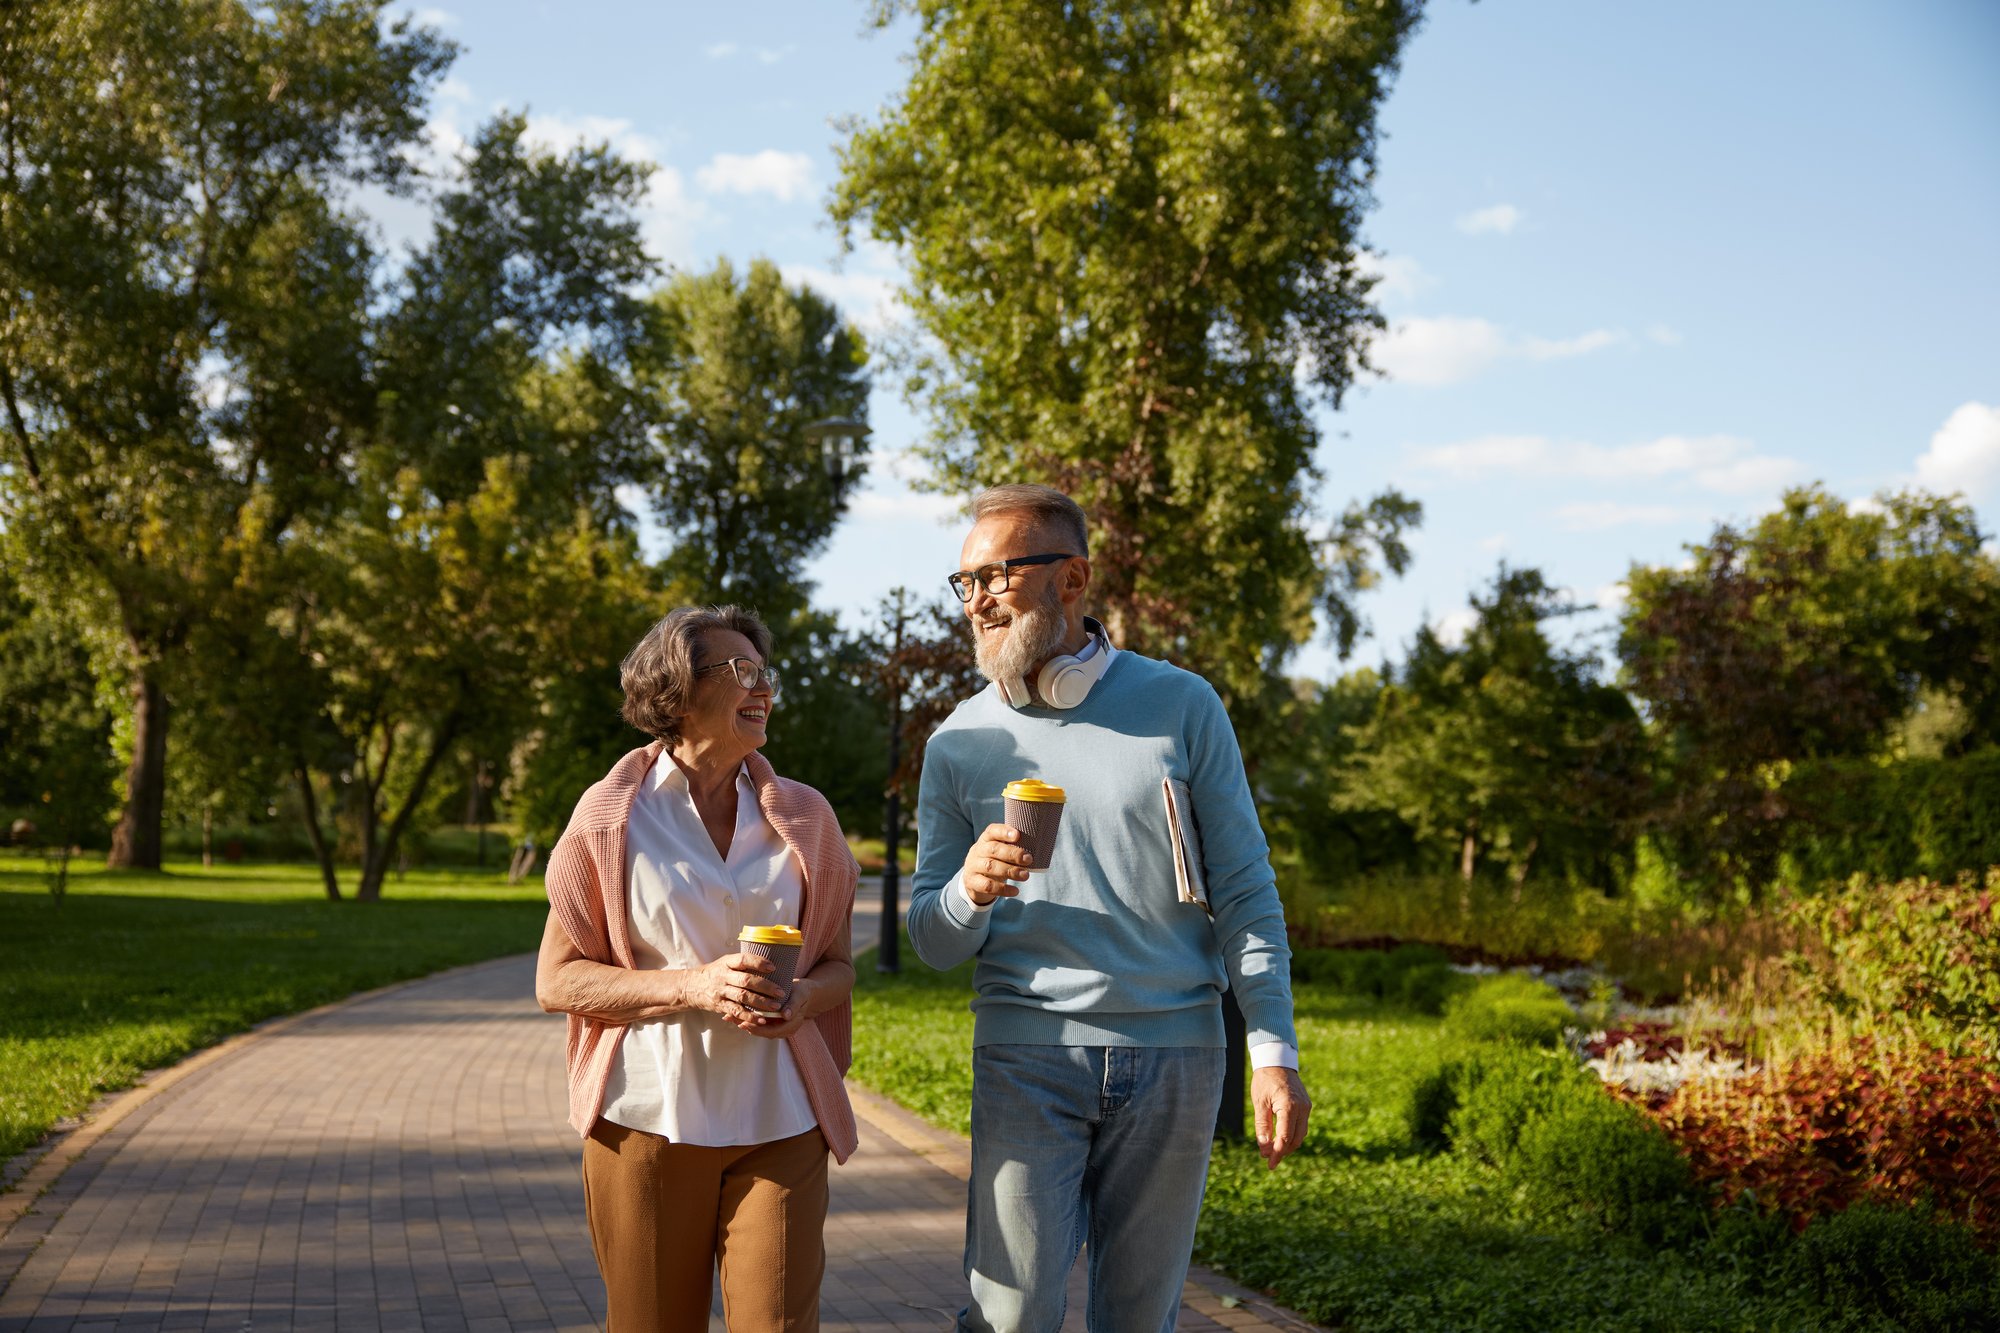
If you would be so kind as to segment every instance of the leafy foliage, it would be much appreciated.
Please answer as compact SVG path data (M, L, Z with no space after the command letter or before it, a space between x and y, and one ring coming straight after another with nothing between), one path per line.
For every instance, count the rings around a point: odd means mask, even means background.
M1724 1203L1749 1195L1800 1225L1863 1200L1905 1204L1927 1201L1940 1212L1971 1227L1990 1246L2000 1234L2000 1076L1987 1064L1908 1043L1892 1044L1861 1038L1736 1080L1688 1084L1653 1115L1690 1160L1695 1177L1713 1186Z
M1118 643L1181 662L1213 680L1243 726L1260 735L1275 702L1276 668L1326 611L1344 649L1359 632L1349 593L1409 558L1401 539L1419 507L1391 492L1322 525L1310 508L1318 437L1308 412L1308 385L1336 401L1356 375L1375 327L1358 240L1373 164L1376 108L1419 11L1413 0L1350 8L1304 0L1246 5L913 0L877 6L878 22L909 14L918 30L908 87L874 122L853 126L832 208L840 226L902 248L912 280L903 296L926 340L912 352L910 386L932 412L931 457L947 490L1021 479L1049 482L1077 498L1094 521L1098 603Z
M254 551L267 550L338 485L343 452L371 413L357 313L368 301L370 259L360 226L338 203L356 185L403 186L412 172L401 151L422 133L421 93L448 61L450 47L428 30L379 23L379 6L362 0L287 0L259 7L223 0L183 5L97 0L82 4L26 3L0 8L0 265L0 283L12 296L0 318L0 517L30 537L39 559L27 573L46 602L74 591L112 607L138 716L127 811L113 839L118 862L157 866L171 664L205 609L223 602Z
M2000 1071L2000 866L1978 879L1967 877L1949 885L1921 879L1883 885L1857 877L1836 893L1793 900L1785 910L1823 948L1793 955L1792 966L1812 1001L1859 1020L1864 1027L1914 1031L1929 1045L1961 1055L1981 1057Z
M1973 511L1961 503L1913 493L1883 497L1878 511L1857 512L1823 489L1788 492L1781 508L1744 532L1723 524L1686 569L1634 568L1620 646L1629 684L1662 732L1670 778L1666 801L1652 816L1682 869L1717 887L1740 881L1758 890L1772 878L1792 807L1781 788L1791 765L1801 761L1873 754L1928 687L1954 701L1970 721L1953 745L1974 746L1990 739L2000 703L2000 567L1982 548Z
M1444 1029L1456 1039L1468 1043L1492 1041L1551 1050L1560 1044L1564 1028L1574 1024L1577 1017L1557 990L1545 983L1519 973L1503 973L1482 978L1471 988L1449 998L1444 1009Z
M1472 600L1478 619L1455 648L1427 627L1419 631L1406 661L1377 696L1373 716L1352 731L1353 762L1341 777L1337 805L1353 812L1392 811L1434 849L1453 848L1461 875L1470 881L1481 858L1503 863L1518 886L1538 863L1605 881L1607 853L1618 846L1637 807L1644 759L1639 721L1621 691L1600 681L1592 654L1553 647L1541 625L1571 608L1537 570L1501 568L1488 595Z
M706 273L675 273L650 301L647 337L632 350L634 370L658 444L649 480L656 511L682 542L669 561L669 572L701 602L736 603L755 609L778 631L807 604L802 567L823 548L865 470L858 462L830 477L819 443L807 437L806 427L826 417L863 418L868 391L866 342L827 298L803 286L787 286L775 263L759 258L740 278L726 259Z

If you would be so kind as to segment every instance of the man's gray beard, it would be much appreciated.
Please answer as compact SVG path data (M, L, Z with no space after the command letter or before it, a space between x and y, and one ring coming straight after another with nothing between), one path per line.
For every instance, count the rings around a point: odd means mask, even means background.
M972 622L976 664L982 675L995 682L1027 681L1031 672L1060 648L1067 631L1067 626L1058 589L1052 581L1046 593L1033 607L1016 613L1000 644L991 644L976 622Z

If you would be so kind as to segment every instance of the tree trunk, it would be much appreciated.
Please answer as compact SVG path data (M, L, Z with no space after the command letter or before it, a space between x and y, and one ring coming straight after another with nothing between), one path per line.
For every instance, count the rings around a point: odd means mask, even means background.
M401 806L392 817L379 845L375 845L377 824L373 792L368 793L368 807L364 814L363 869L356 895L357 901L379 901L382 886L408 821L421 801L438 764L454 740L458 723L454 716L441 724ZM385 783L388 766L385 761L382 769Z
M326 895L330 901L341 901L341 895L330 847L322 831L317 815L317 805L309 768L302 763L295 766L294 772L300 788L309 837L321 870Z
M1461 846L1460 860L1461 890L1461 914L1469 918L1472 910L1471 893L1477 853L1477 818L1469 818L1466 823Z
M202 864L205 869L212 868L212 806L204 805L202 812Z
M1517 907L1521 904L1524 884L1528 874L1532 860L1539 847L1539 835L1534 835L1529 841L1520 860L1510 871L1512 904Z
M106 865L113 868L139 868L157 870L161 867L168 705L165 695L155 676L156 664L142 661L133 691L134 711L134 752L127 779L127 802L114 832Z

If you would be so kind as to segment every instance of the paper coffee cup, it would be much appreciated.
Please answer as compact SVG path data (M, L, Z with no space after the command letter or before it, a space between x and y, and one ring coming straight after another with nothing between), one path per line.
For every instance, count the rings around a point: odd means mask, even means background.
M783 925L746 926L738 934L739 952L764 957L773 962L774 970L766 978L782 989L783 995L777 1006L781 1008L790 1001L803 942L803 933L794 927Z
M1030 874L1049 868L1065 803L1064 790L1031 778L1011 782L1004 790L1004 823L1023 834L1023 846L1031 858Z

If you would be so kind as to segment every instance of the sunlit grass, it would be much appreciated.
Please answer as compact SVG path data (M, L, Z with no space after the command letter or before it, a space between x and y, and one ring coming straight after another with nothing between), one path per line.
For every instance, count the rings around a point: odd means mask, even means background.
M65 899L50 897L39 858L0 857L0 1160L31 1147L56 1121L79 1112L101 1093L129 1085L142 1070L166 1064L265 1019L439 969L535 948L547 907L539 879L510 888L497 873L411 871L401 882L391 877L380 903L328 902L315 867L175 864L162 873L105 871L100 865L73 862Z

